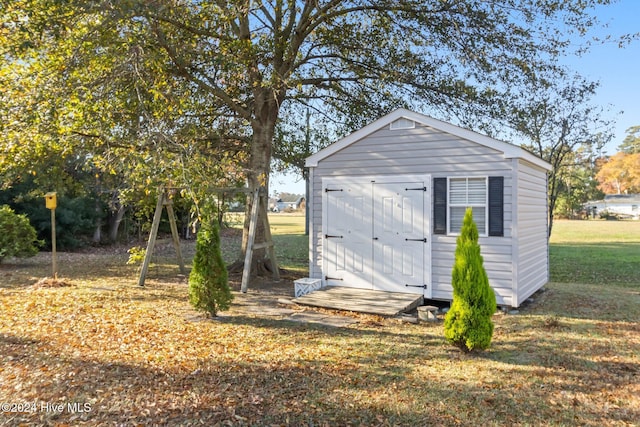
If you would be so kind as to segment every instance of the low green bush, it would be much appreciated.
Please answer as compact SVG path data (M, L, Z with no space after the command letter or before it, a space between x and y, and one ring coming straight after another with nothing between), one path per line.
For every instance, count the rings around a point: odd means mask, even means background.
M29 257L38 254L38 247L41 243L37 238L37 234L26 215L16 214L7 204L0 207L0 262L9 257Z

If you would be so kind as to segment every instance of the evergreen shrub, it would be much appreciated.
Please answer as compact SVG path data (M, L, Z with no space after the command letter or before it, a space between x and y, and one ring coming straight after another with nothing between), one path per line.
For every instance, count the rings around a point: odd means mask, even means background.
M228 284L228 273L222 257L220 242L219 231L214 215L209 215L198 232L192 270L189 276L189 299L192 306L198 310L207 312L213 317L217 316L217 312L227 310L230 306L233 296Z
M492 317L497 309L495 294L490 286L483 262L478 241L478 231L472 215L472 209L468 208L465 215L461 232L457 239L454 266L452 272L453 300L450 310L446 314L444 323L445 337L449 342L466 352L487 349L490 345L494 328Z

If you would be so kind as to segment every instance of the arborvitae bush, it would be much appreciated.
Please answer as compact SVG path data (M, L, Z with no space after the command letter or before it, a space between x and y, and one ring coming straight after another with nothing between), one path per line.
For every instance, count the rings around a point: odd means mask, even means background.
M13 257L29 257L38 254L38 247L42 242L38 241L36 232L26 216L21 214L17 214L8 206L4 205L0 207L0 263L4 258Z
M473 220L471 208L467 208L460 235L457 239L457 245L455 255L455 261L452 273L453 301L449 311L446 315L444 325L446 339L451 343L466 352L477 350L484 350L490 346L494 327L492 317L497 308L495 294L490 286L486 272L483 266L483 259L480 253L477 226Z
M213 215L208 215L197 235L196 248L192 270L189 277L189 300L193 307L199 310L208 312L212 317L216 316L218 311L223 311L229 309L233 296L228 284L228 273L222 257L218 227Z

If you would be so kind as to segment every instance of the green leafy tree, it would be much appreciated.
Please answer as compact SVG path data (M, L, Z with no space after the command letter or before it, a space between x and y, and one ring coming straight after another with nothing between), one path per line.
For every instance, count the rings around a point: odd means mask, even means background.
M640 126L632 126L626 130L627 135L626 136L622 143L618 148L619 150L628 154L635 154L640 153Z
M524 140L522 146L551 164L552 169L548 177L548 235L552 233L554 216L563 190L566 190L565 179L576 166L576 155L591 162L612 137L612 121L603 117L604 109L600 106L591 102L598 85L577 76L573 76L563 73L554 80L549 78L531 82L532 86L525 92L518 102L511 103L504 111L503 115L505 124L514 131L511 140Z
M455 255L455 261L452 273L453 301L450 308L445 317L444 327L446 339L454 345L466 352L487 349L490 345L494 328L492 317L497 308L495 294L490 286L486 272L483 266L483 260L478 242L478 231L472 216L472 209L468 208L465 215L461 232L457 239L457 245Z
M17 214L8 206L4 205L0 207L0 263L4 259L10 257L30 257L38 254L38 247L40 243L37 239L36 232L25 215Z
M604 195L602 191L598 189L598 182L595 178L599 160L589 146L585 144L567 156L564 166L559 173L559 188L557 200L555 206L555 218L576 218L577 214L582 212L584 204L589 201L601 199Z
M228 274L222 257L218 227L213 215L209 215L205 220L197 235L195 256L193 262L193 267L189 277L189 299L192 306L198 310L205 311L213 317L217 316L217 312L227 310L230 306L233 296L228 285Z

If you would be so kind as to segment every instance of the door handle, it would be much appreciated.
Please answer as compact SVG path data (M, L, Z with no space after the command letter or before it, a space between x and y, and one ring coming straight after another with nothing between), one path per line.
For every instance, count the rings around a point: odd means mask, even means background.
M412 239L406 238L405 241L418 241L427 242L427 239L426 238L418 239Z

